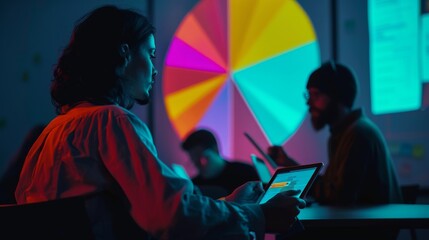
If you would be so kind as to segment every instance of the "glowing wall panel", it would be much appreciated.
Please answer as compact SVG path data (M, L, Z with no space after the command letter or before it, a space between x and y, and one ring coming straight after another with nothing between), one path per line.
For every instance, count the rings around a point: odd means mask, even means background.
M426 13L422 15L421 22L421 50L422 48L421 55L421 70L422 78L423 82L429 82L429 13Z
M419 63L419 18L420 0L397 0L393 1L377 0L368 0L368 7L369 26L370 44L370 75L371 97L371 106L373 114L382 114L415 110L419 109L421 105L422 87L420 76Z

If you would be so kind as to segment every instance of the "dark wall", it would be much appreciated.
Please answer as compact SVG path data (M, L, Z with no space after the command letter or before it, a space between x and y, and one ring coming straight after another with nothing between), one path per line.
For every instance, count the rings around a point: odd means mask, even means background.
M28 0L18 0L16 1L0 1L0 70L1 76L0 99L0 174L2 174L10 159L15 155L28 132L36 125L42 123L48 123L55 115L55 110L50 100L49 87L52 76L53 67L61 52L68 42L71 32L76 21L89 11L104 4L116 4L122 7L134 8L147 15L147 1L133 0L112 0L108 1L92 0L79 0L75 1L59 0L34 1ZM143 120L147 120L146 108L136 108L135 111Z

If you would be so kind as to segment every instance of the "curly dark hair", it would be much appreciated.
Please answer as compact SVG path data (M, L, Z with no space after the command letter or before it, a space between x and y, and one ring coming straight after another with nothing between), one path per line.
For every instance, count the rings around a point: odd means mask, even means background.
M145 16L141 15L135 11L128 9L120 9L114 6L107 5L94 10L80 19L74 29L69 43L63 51L53 72L53 79L51 85L51 95L52 101L58 113L62 113L62 107L76 104L82 101L87 101L95 103L115 103L125 108L130 109L134 104L134 100L123 91L122 81L121 77L117 74L116 69L124 63L124 59L120 55L120 46L125 43L129 45L131 49L135 49L151 35L155 33L155 29Z

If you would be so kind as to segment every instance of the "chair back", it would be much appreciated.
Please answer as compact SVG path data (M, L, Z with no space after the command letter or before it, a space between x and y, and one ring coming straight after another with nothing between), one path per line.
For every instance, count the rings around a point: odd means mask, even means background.
M9 239L24 239L65 240L122 239L149 239L147 233L139 227L131 217L124 204L110 194L103 192L80 196L59 199L36 203L0 205L0 235L2 240Z
M0 233L3 239L62 239L66 240L77 239L88 240L95 239L91 231L90 221L85 208L85 197L74 197L35 203L19 204L14 204L0 205Z

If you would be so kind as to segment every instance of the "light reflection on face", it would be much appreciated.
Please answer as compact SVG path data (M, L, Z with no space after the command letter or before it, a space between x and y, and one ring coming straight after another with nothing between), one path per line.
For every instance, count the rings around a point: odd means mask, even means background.
M208 148L204 148L198 145L188 150L188 152L191 160L196 168L198 169L200 174L204 177L208 177L212 176L216 169L215 159L216 155L216 154L212 149Z
M152 33L146 40L135 49L131 50L129 63L126 67L124 74L126 79L126 88L133 99L135 99L138 104L148 104L150 97L150 93L149 93L152 88L155 81L155 77L158 73L153 63L155 56L156 49L154 36Z

